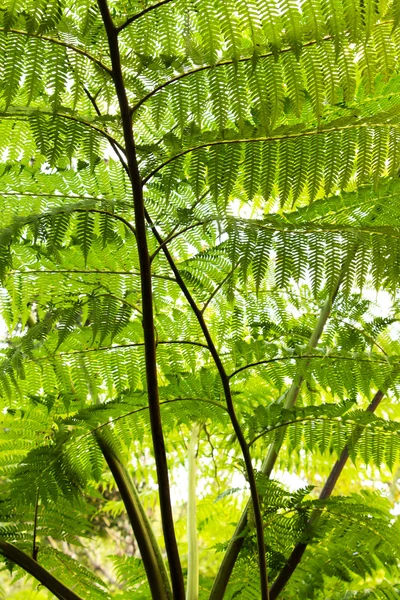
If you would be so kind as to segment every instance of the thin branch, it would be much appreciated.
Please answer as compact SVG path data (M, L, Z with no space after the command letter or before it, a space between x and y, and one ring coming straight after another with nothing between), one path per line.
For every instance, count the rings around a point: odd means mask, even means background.
M124 419L135 414L148 410L149 408L148 406L144 406L137 409L130 411L111 420L105 422L94 428L87 433L83 434L80 439L84 438L107 426L112 426L114 423ZM229 415L227 408L221 404L215 401L210 400L201 398L191 398L178 398L162 401L160 401L160 406L173 403L180 402L187 402L192 401L209 404L214 406L228 413Z
M229 375L229 378L232 378L242 371L259 366L276 362L292 360L294 361L301 360L306 360L310 361L314 359L323 360L339 360L366 363L377 363L388 364L387 358L378 359L380 358L372 358L374 359L338 355L328 354L324 355L310 354L306 354L302 355L294 355L282 357L277 357L254 362L255 363L250 363L241 367ZM389 364L396 364L396 362L394 361Z
M369 422L362 426L356 421L352 419L344 419L341 416L341 421L338 421L338 417L320 417L313 415L315 416L301 417L295 418L291 420L283 422L267 428L253 438L249 443L249 448L260 439L274 431L284 428L297 423L314 422L322 422L333 423L342 422L356 426L356 430L361 432L360 435L365 428L369 428ZM358 439L357 434L353 434L352 439L354 445ZM383 426L379 427L375 427L375 429L385 430ZM368 407L366 411L370 410Z
M38 516L39 498L39 488L37 488L34 516L33 532L32 553L32 558L36 561L37 561L37 557L39 548L38 548L36 543L37 531Z
M179 158L188 154L204 148L208 148L223 145L268 142L287 140L326 134L341 131L365 128L385 128L400 129L400 123L375 123L365 122L363 123L353 123L348 125L344 125L336 127L315 129L303 132L280 135L264 136L256 138L223 139L204 143L193 147L188 148L172 156L159 165L148 174L142 181L145 186L152 177L170 163Z
M91 270L68 269L50 270L37 269L35 270L11 270L6 274L17 275L42 274L75 274L73 273L82 274L90 274L88 275L96 274L136 276L140 276L140 272L128 271L113 271ZM176 283L175 278L169 276L154 274L153 272L152 277L169 281Z
M20 119L28 117L28 112L31 114L35 112L51 117L52 116L57 116L63 119L70 120L79 123L85 127L91 128L97 133L107 139L111 145L113 144L118 147L121 152L125 153L125 150L121 144L114 138L103 129L90 122L71 114L67 113L45 111L36 109L27 111L25 115L23 112L1 112L0 114L3 118L14 119Z
M202 309L201 307L201 312L204 314L205 311L215 296L216 296L223 286L233 274L235 270L236 270L240 263L238 262L216 287L211 294L206 302L204 303ZM228 377L230 378L233 376L231 375Z
M232 572L242 546L244 539L243 534L247 524L248 504L241 516L224 556L212 588L210 596L210 600L222 600ZM349 265L359 245L355 244L343 263L334 288L330 291L318 318L306 348L311 350L316 348L324 329L328 319L335 299L346 274ZM302 364L295 377L289 389L285 399L285 408L289 409L293 407L297 399L304 377L305 370L310 361L310 358ZM270 445L267 455L263 463L261 470L266 477L270 477L280 449L283 442L284 430L279 434L279 439ZM245 368L244 366L233 374L236 374Z
M53 594L57 598L60 600L84 600L72 590L66 586L59 580L55 577L35 560L14 545L3 540L0 540L0 553L8 559L16 564L36 579Z
M270 600L275 600L287 584L301 560L308 544L305 542L299 542L295 547L284 566L271 587L270 594ZM322 500L329 498L340 476L349 457L349 443L348 441L343 449L340 457L336 462L331 471L320 494L319 499ZM374 413L385 394L379 390L374 397L366 411ZM361 427L359 431L355 431L351 437L351 444L354 445L358 441L362 434L363 428ZM315 523L318 517L317 511L310 516L308 523L309 526Z
M139 19L146 14L160 7L169 3L175 0L161 0L161 1L148 7L147 7L140 12L135 14L130 17L123 23L116 27L117 33L119 33L122 31L132 23Z
M39 357L29 360L37 362L48 360L52 360L57 357L70 356L103 351L111 351L130 348L142 347L146 346L144 342L136 342L138 343L118 344L111 346L100 346L96 348L90 348L82 350L76 350L68 352L63 352L55 353L49 356ZM157 341L158 345L180 344L197 346L209 350L206 344L184 340L173 340L169 341Z
M150 258L151 262L153 261L156 256L163 248L167 244L184 233L190 230L203 225L214 220L215 219L209 219L204 221L196 223L189 225L183 229L172 234L168 237L164 239L162 243L158 246L151 256Z
M48 193L20 192L9 192L1 191L1 196L8 196L13 197L17 196L26 197L30 197L34 198L38 197L53 198L62 199L64 198L82 200L90 200L102 202L108 198L100 198L91 196L66 194L60 193L56 194L52 193Z
M156 345L154 323L151 269L148 248L142 182L138 167L135 142L132 127L132 118L123 76L117 29L114 24L108 7L107 0L97 0L106 34L109 46L112 68L112 74L119 106L126 151L127 169L132 188L133 203L135 218L136 237L141 278L142 302L143 317L142 321L145 347L145 355L147 390L149 403L150 421L157 475L162 524L167 555L170 568L172 587L175 600L184 600L185 596L184 582L174 526L171 502L169 476L159 402Z
M97 103L96 98L92 96L88 89L82 81L81 84L83 87L84 91L95 110L98 116L101 117L102 115ZM124 159L119 148L115 144L110 142L112 147L114 151L118 157L124 169L129 177L129 172L127 164ZM107 127L105 130L107 131ZM125 155L125 150L124 153Z
M213 341L202 312L196 303L185 283L169 251L167 246L152 221L148 211L145 212L146 219L157 241L162 248L165 256L168 262L177 282L180 287L183 294L196 317L204 336L220 377L231 422L240 446L244 460L251 493L257 537L258 557L260 574L261 594L261 600L269 600L267 567L263 527L261 514L259 497L250 452L244 435L237 417L230 388L229 379L222 362L218 351Z
M241 62L250 62L254 60L254 55L237 59L229 59L211 65L209 64L198 67L181 73L157 86L151 90L136 103L132 108L132 113L136 112L144 103L158 92L172 84L182 79L200 72L226 66L234 66ZM311 40L302 44L302 48L307 48L328 41L332 41L335 37L332 35L327 35L319 40ZM276 59L276 53L270 52L269 52L256 55L258 59L267 58L272 58ZM278 54L283 54L293 52L293 47L286 47L278 51ZM386 24L382 20L377 26ZM385 21L389 23L394 21Z
M250 57L245 57L235 60L225 60L212 65L204 65L190 70L180 74L161 84L149 92L138 101L132 108L132 113L136 112L144 103L158 92L170 85L182 79L200 72L214 69L230 65L234 66L239 62L249 62L254 60L254 54ZM305 43L301 46L304 48L318 44L325 41L329 41L333 39L333 35L328 35L318 41L314 40ZM258 59L265 58L275 57L274 52L269 52L257 55ZM292 47L280 49L279 54L289 53L293 51Z
M94 63L111 76L113 71L99 59L93 55L82 49L69 43L63 41L59 39L37 33L32 32L28 32L12 28L8 28L0 27L0 31L4 32L6 31L17 35L21 35L27 37L31 37L43 40L47 42L62 46L71 50L87 58Z
M89 208L73 207L67 205L67 206L56 209L56 211L47 212L27 217L24 222L28 224L32 222L35 222L39 219L46 219L50 213L51 214L55 212L59 214L66 213L68 214L76 212L77 213L90 213L101 214L109 216L121 222L136 236L136 232L135 229L131 223L118 214L105 210L88 207Z

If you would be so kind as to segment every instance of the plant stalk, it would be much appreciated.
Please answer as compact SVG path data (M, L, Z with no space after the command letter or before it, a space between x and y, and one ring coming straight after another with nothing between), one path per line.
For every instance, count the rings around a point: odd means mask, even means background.
M308 544L304 542L299 542L295 547L284 566L271 587L270 594L270 600L275 600L286 586L298 565L299 564ZM349 442L347 442L341 453L339 458L334 465L329 475L319 496L320 501L329 498L340 476L349 457ZM373 413L379 405L384 395L380 389L376 394L366 410ZM351 445L354 446L360 438L364 429L360 427L353 432L351 439ZM311 515L308 521L308 526L315 524L318 520L320 515L320 511L314 511Z
M196 453L201 426L195 423L192 430L188 447L188 490L187 513L188 561L187 585L186 594L186 600L198 600L199 588L198 542L197 533L196 511L197 499L196 494L197 472L197 462Z
M157 241L162 247L163 252L168 262L178 284L182 292L193 311L201 328L210 352L212 356L221 380L228 412L232 425L240 446L245 464L249 484L254 515L255 526L257 538L257 547L260 576L261 596L261 600L269 600L268 583L268 576L263 526L260 506L260 502L250 451L236 414L230 387L229 379L205 321L202 311L200 310L186 285L167 247L153 223L150 216L146 210L146 219L150 226Z
M231 574L243 544L244 538L243 533L247 525L247 516L249 507L248 503L237 525L224 556L212 588L210 595L210 600L222 600L224 596ZM304 353L306 354L316 348L328 319L333 305L341 285L345 277L348 267L356 252L359 244L357 243L349 253L344 262L334 287L330 292L322 308L319 316ZM307 360L300 367L287 393L284 406L287 410L293 407L298 397L302 384L304 380L305 372L311 360ZM270 445L267 455L262 465L261 471L265 476L269 478L278 456L279 451L282 445L285 433L285 428L274 443Z
M57 598L60 600L84 600L60 581L34 559L24 552L12 544L4 541L0 539L0 552L8 559L16 564L40 582L45 587Z
M135 486L120 459L109 445L104 437L97 431L94 435L117 485L135 536L137 541L147 576L153 600L172 600L172 593L167 571L150 523L141 502Z
M108 7L107 0L97 0L105 28L109 46L112 68L112 75L119 104L125 145L128 172L132 188L137 243L140 271L143 316L142 321L145 346L145 354L146 376L152 439L157 472L158 486L163 532L170 570L173 592L175 600L184 600L185 594L183 576L174 527L172 511L168 468L159 402L155 331L154 324L151 268L146 233L145 211L142 184L137 161L135 143L133 134L131 113L124 83L118 40L118 31L114 24Z

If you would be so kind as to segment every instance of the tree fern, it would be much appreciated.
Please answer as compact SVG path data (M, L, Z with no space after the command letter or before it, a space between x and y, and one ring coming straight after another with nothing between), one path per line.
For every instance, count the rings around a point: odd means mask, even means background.
M0 308L7 330L0 348L0 475L2 480L0 550L7 567L15 563L15 587L26 570L59 598L162 598L184 600L186 567L185 494L178 495L191 430L202 423L196 459L202 492L192 533L197 529L200 572L190 569L190 588L201 598L273 598L283 578L286 598L394 597L398 592L398 524L382 494L364 494L361 483L378 469L388 480L399 465L398 395L399 167L399 23L397 2L317 0L294 1L162 2L144 5L132 0L124 3L10 0L2 7L0 34L0 211ZM341 473L348 456L357 468L338 482L338 494L331 495L331 462ZM121 524L133 530L132 550L110 538ZM87 543L106 565L102 581L81 546ZM305 479L297 492L274 480L295 471Z

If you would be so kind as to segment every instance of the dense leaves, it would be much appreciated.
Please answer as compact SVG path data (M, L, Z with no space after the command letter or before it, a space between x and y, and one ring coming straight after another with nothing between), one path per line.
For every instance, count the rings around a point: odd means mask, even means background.
M154 431L154 399L149 384L149 351L156 346L159 405L174 504L175 530L185 577L193 548L186 540L186 488L182 481L191 429L199 424L197 518L200 575L199 595L190 588L187 599L260 599L260 533L256 518L261 520L270 586L284 572L291 552L303 543L304 558L285 583L281 598L398 598L399 529L392 509L396 494L400 444L398 415L400 224L400 15L398 1L276 0L165 0L154 5L114 0L108 4L114 25L111 34L104 19L104 2L5 0L0 9L0 306L6 332L0 350L0 540L24 551L81 598L159 598L152 585L160 575L166 598L180 598L170 587L162 549L168 541L154 490L160 473ZM348 457L357 466L336 495L323 486L334 463ZM110 521L119 529L127 510L138 546L116 545ZM377 469L392 480L391 495L361 489ZM14 573L12 595L29 563L15 564L4 550L4 563ZM244 502L253 474L260 505ZM152 297L146 295L145 266L151 263ZM103 565L94 564L82 549L91 544ZM110 39L118 42L120 67ZM140 237L145 225L149 253ZM155 326L145 329L150 310ZM107 501L115 489L122 495ZM287 484L296 473L298 485Z

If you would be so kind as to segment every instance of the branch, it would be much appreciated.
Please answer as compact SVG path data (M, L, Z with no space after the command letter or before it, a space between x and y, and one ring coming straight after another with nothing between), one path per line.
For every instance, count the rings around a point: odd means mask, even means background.
M300 132L281 135L265 136L257 138L223 139L204 143L184 150L170 157L150 172L142 181L143 185L147 184L150 179L158 172L173 161L183 156L201 149L213 147L221 145L234 144L269 142L287 140L326 134L351 129L353 130L367 127L374 128L385 128L400 129L400 123L374 123L366 122L364 123L356 123L323 129L323 128Z
M106 72L111 76L113 71L99 59L86 51L80 48L69 43L63 41L56 38L32 32L26 32L22 30L17 29L0 27L0 31L13 33L17 35L21 35L27 37L33 37L39 39L58 45L62 46L71 50L87 58L98 66Z
M146 374L151 430L157 474L161 514L165 545L169 563L174 600L184 600L185 594L183 576L175 533L171 502L169 476L159 402L156 348L153 308L153 300L151 270L146 231L145 211L141 178L138 167L135 142L133 134L131 113L124 82L118 39L118 31L114 24L108 7L107 0L98 0L98 4L107 36L112 66L112 74L119 106L126 151L127 169L131 184L135 218L136 236L141 279L143 322Z
M151 592L154 600L172 600L172 596L169 579L161 553L157 543L147 516L141 503L135 486L120 459L116 454L114 449L110 448L105 439L96 431L94 435L113 476L116 483L128 515L135 537L137 541L143 562Z
M68 269L51 270L45 269L37 269L35 270L12 270L7 273L10 275L19 275L42 274L75 274L73 273L82 274L98 274L135 276L140 276L140 272L128 271L111 271L93 270L85 269L87 270L72 269L68 270ZM174 282L175 284L175 279L171 277L164 275L152 274L152 275L153 279L154 278L162 279Z
M304 542L299 542L295 547L287 561L271 587L270 594L270 600L276 600L280 593L285 587L300 562L308 544ZM348 459L349 455L349 440L343 449L340 457L336 462L331 471L319 496L320 501L330 497ZM384 394L380 389L376 394L366 410L366 411L374 413L383 398ZM363 429L361 426L360 429L354 431L351 437L351 445L353 446L360 439ZM310 517L308 522L308 526L315 524L319 516L319 511L314 511Z
M228 411L232 425L240 446L244 460L251 493L257 537L258 557L260 573L261 595L261 600L269 600L268 596L268 579L263 526L261 514L259 497L253 468L249 448L237 417L230 388L229 379L205 321L201 310L196 303L185 283L169 251L167 246L153 223L147 210L145 216L157 241L161 247L179 286L183 294L196 317L201 328L210 352L212 356L221 380Z
M210 295L206 302L204 303L202 308L201 311L203 314L213 299L232 275L240 263L236 263L234 266L226 276L216 287ZM233 376L231 375L230 374L229 378Z
M136 112L144 103L158 92L179 80L189 76L197 74L199 72L210 70L226 66L234 66L241 62L249 62L254 61L254 54L249 57L244 57L237 59L230 59L222 61L212 65L208 64L184 72L159 85L142 97L132 108L132 113ZM332 35L327 35L319 40L311 40L302 44L302 48L314 46L326 41L332 41L335 37ZM276 60L276 53L270 52L256 55L258 59L273 57ZM293 51L293 47L286 47L278 51L278 54L285 54ZM382 20L377 26L385 24Z
M140 12L133 15L120 25L115 28L118 34L135 21L139 19L146 14L162 6L167 4L174 0L161 0L161 1L144 9Z
M98 214L103 214L109 216L118 220L124 224L131 232L136 237L136 233L135 229L130 222L118 214L105 210L92 208L88 208L72 207L67 205L67 206L61 208L57 208L55 211L51 211L34 215L31 215L24 220L24 224L28 224L32 222L35 222L40 219L46 219L49 214L60 214L64 213L69 214L76 212L77 213L86 213L86 212Z
M98 116L101 117L102 115L97 103L96 98L92 96L85 84L81 81L81 85L83 86L84 91L95 110ZM119 148L115 144L110 142L113 149L120 161L124 169L129 177L129 170L127 164L124 159ZM104 129L107 131L107 128ZM125 150L124 153L125 155Z
M247 364L233 372L229 376L230 379L242 371L259 366L276 362L291 360L303 360L310 361L314 359L327 360L340 360L347 361L366 362L371 363L375 362L380 363L387 364L387 359L382 358L382 360L345 356L329 354L324 355L308 354L302 355L292 355L284 357L276 357L269 359L262 360ZM394 360L392 364L395 364Z
M35 560L14 545L10 543L0 540L0 552L8 559L16 564L36 579L60 600L84 600L72 590L66 586Z
M222 600L224 596L230 577L240 551L244 540L243 533L247 524L247 516L249 504L247 505L239 521L228 547L221 564L210 595L210 600ZM307 348L314 349L318 343L331 311L332 306L345 276L348 266L356 252L358 243L349 254L343 264L335 286L331 291L323 307L308 343ZM285 404L285 408L292 408L296 402L304 376L305 371L310 361L308 360L297 373L287 394ZM269 477L275 464L284 436L284 429L279 440L271 444L266 458L263 463L261 471L265 476ZM234 373L235 374L244 369L241 368Z
M39 488L37 488L34 516L33 531L32 553L32 558L37 562L38 548L36 544L37 526L38 518L39 496Z
M149 406L144 406L137 409L130 411L129 412L107 421L94 428L87 433L84 434L79 438L82 439L105 427L113 425L116 422L134 414L148 410ZM160 406L163 405L179 402L183 402L192 401L203 403L210 404L226 412L228 412L224 406L217 402L211 400L199 398L177 398L173 399L167 400L160 402Z
M168 237L164 239L162 243L158 246L151 256L150 259L152 262L156 256L163 248L167 244L184 233L190 230L201 226L207 223L214 221L214 219L207 219L207 220L196 223L189 225L183 229L173 233Z
M185 72L180 74L161 84L149 92L132 107L132 113L136 112L144 103L158 92L170 85L186 77L196 74L200 72L214 69L226 66L234 66L241 62L247 62L254 61L254 54L250 57L245 57L234 60L225 60L212 65L205 65ZM315 45L321 42L328 41L333 39L333 35L328 35L318 41L314 40L307 42L302 45L303 48ZM258 59L265 58L276 57L276 53L271 52L256 55ZM279 54L289 53L293 51L292 47L280 49Z
M188 449L188 489L187 512L187 528L188 550L187 596L186 594L186 600L198 600L199 580L198 549L197 524L196 519L196 505L197 501L196 490L197 479L196 474L197 467L196 448L198 444L201 425L195 423L192 429Z
M40 110L36 109L27 109L25 112L16 110L13 112L10 110L1 112L0 115L4 118L10 118L14 119L19 118L25 118L29 116L29 114L39 113L50 117L53 116L57 116L63 119L70 120L79 123L85 127L90 128L107 139L111 145L115 145L121 152L125 153L125 150L121 144L114 138L104 130L90 122L71 114L51 111ZM19 107L14 107L15 109Z

